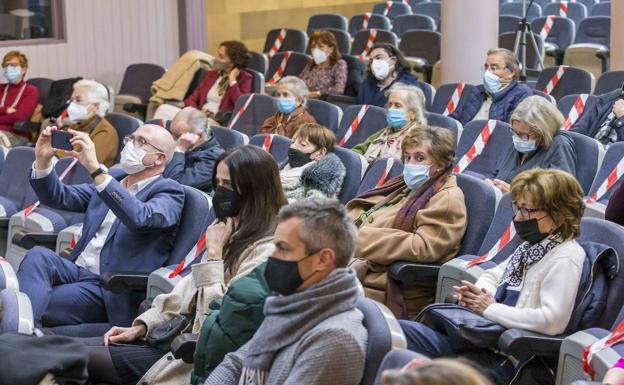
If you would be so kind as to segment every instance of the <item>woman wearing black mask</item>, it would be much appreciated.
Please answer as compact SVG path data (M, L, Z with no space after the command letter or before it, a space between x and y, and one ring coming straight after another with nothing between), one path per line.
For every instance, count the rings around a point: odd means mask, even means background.
M462 280L462 286L455 288L458 303L507 328L523 329L549 335L556 335L564 332L572 314L585 260L585 250L575 241L580 232L580 223L583 211L583 191L577 180L569 173L554 169L532 169L521 173L512 180L510 192L515 216L513 220L517 234L524 241L505 262L483 273L475 284ZM399 321L408 341L408 348L432 358L456 354L448 337L419 323L411 321ZM515 370L512 364L492 350L475 348L475 354L469 357L492 369L492 374L498 383L508 383Z
M198 334L204 320L211 312L209 306L212 301L222 297L230 284L249 273L268 258L274 252L273 237L278 210L287 203L282 191L277 165L270 154L254 146L241 146L224 152L217 160L213 174L213 185L216 186L213 205L218 222L207 229L205 236L206 250L199 263L192 265L191 270L175 287L171 293L161 294L155 298L150 309L138 316L130 328L114 327L104 336L104 347L91 348L89 372L93 381L115 384L128 384L145 383L162 385L167 384L188 383L192 366L174 358L165 351L144 344L139 341L156 328L182 314L190 315L191 323L187 331ZM139 346L115 346L119 344L136 344Z
M281 166L280 177L285 194L289 202L293 202L303 198L318 197L336 198L339 194L346 173L346 169L340 160L333 152L335 144L335 134L330 130L316 123L306 123L299 126L294 135L292 144L288 152L288 160Z

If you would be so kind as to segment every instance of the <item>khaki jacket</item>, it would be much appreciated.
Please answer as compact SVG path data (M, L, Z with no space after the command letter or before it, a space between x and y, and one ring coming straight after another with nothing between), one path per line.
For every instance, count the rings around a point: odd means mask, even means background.
M69 128L77 131L88 133L94 143L97 159L99 163L103 164L107 167L114 165L119 149L119 138L116 129L103 117L95 127L92 127L95 122L96 116L95 116L83 122L71 125ZM55 154L60 157L66 157L67 153L59 150Z
M467 224L467 216L463 193L458 186L454 176L450 176L446 182L416 214L413 232L408 232L391 227L399 210L408 200L408 190L391 201L392 205L381 208L369 216L359 228L358 241L355 256L350 265L356 270L365 290L366 296L383 303L385 299L388 266L398 260L441 264L455 257L460 248ZM413 317L423 307L433 300L435 292L434 284L423 284L416 287L405 289L404 296L409 316ZM351 217L355 220L365 211L384 198L384 196L374 196L361 199L356 198L348 203L347 208Z

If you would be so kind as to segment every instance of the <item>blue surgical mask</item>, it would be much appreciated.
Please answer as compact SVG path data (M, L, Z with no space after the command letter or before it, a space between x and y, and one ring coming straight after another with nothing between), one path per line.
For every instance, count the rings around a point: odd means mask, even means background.
M430 178L429 173L430 165L412 164L405 164L403 171L403 177L405 182L407 186L410 190L415 190L424 184Z
M293 97L283 97L277 99L277 103L278 109L281 113L285 114L289 114L295 110L296 106L296 99Z
M21 75L21 70L19 67L15 66L7 66L4 70L4 76L9 82L10 83L16 83L20 77Z
M406 115L406 111L402 109L390 108L387 112L386 116L388 125L393 128L397 128L401 127L407 123Z
M490 94L494 94L501 90L502 86L502 84L500 78L495 74L490 71L486 70L484 74L484 87L486 91Z
M535 151L537 148L536 144L536 140L532 139L523 139L519 137L516 135L512 135L513 144L516 150L517 151L521 153L527 153Z

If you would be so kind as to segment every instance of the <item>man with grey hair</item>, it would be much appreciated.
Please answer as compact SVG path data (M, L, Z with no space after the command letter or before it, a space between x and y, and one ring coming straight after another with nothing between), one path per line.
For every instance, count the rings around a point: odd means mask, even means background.
M216 138L212 135L208 120L203 112L193 107L186 107L178 112L171 122L171 133L176 141L175 153L164 171L163 176L177 181L182 184L196 188L210 194L213 189L212 181L214 164L223 151Z
M362 323L363 315L355 306L360 295L356 276L353 270L346 267L354 253L358 232L343 206L338 201L322 198L311 198L293 203L281 209L274 238L276 249L266 264L265 277L268 285L277 295L266 300L264 311L265 319L250 341L235 352L228 354L224 360L212 373L205 383L209 385L252 385L310 384L358 385L363 375L368 335Z

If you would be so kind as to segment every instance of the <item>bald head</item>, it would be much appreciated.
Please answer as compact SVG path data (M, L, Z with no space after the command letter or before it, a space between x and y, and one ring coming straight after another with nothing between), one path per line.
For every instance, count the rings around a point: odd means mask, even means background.
M164 128L158 125L150 124L144 124L137 129L133 134L135 136L142 136L151 144L165 154L167 164L171 159L175 149L175 141L170 133Z
M175 140L185 133L192 133L200 136L204 133L206 137L210 136L210 128L205 114L201 111L193 107L185 107L176 114L171 123L171 132Z

